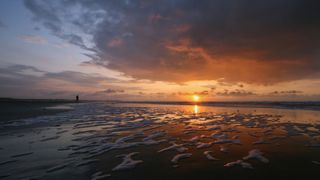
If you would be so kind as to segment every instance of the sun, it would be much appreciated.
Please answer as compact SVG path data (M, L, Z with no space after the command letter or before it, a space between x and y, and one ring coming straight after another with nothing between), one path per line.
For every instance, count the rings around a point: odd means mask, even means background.
M198 95L193 95L193 97L192 97L194 102L198 102L200 98Z

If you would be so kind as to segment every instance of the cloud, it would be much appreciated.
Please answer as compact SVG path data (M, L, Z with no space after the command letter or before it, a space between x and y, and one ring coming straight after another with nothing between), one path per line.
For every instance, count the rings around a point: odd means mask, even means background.
M102 91L98 91L95 93L100 94L112 94L119 93L123 93L126 91L119 89L112 89L108 88L108 89Z
M90 63L116 70L136 78L175 82L182 82L194 80L215 80L223 77L226 82L239 82L259 84L267 84L304 79L320 78L319 48L320 14L318 10L316 1L288 0L251 1L243 0L226 1L210 0L199 1L193 0L186 1L182 0L144 1L89 1L83 0L75 1L71 0L51 1L26 0L25 5L34 14L34 20L40 23L54 34L63 39L95 54Z
M98 74L92 74L80 72L72 71L52 72L48 72L44 71L32 66L29 66L16 64L6 67L0 67L0 80L1 84L0 88L1 96L25 98L73 98L74 94L79 93L83 95L85 94L89 97L93 93L99 89L103 88L108 87L108 83L113 82L119 82L112 78L104 77ZM110 89L108 93L111 93ZM116 90L119 92L122 90Z
M26 70L30 70L36 72L45 72L35 67L27 65L17 64L13 64L15 65L12 65L6 68L7 70L15 72L22 72ZM3 68L2 70L4 70Z
M303 93L303 91L293 90L288 90L286 91L274 91L269 94L274 95L290 95L299 94Z
M92 51L96 51L88 47L87 46L84 41L84 34L76 31L76 26L79 26L79 23L74 17L76 13L72 11L73 9L66 10L63 4L48 2L50 1L28 0L24 0L24 4L34 15L33 20L41 23L45 28L49 29L51 33L60 38L67 41L68 43L73 44L87 50ZM90 29L82 25L82 27L85 32L85 28ZM88 18L84 18L83 20L88 20ZM79 9L74 10L79 12ZM84 17L79 17L82 18Z
M204 90L206 91L192 92L193 93L189 92L176 92L172 93L172 95L185 96L199 95L204 96L208 96L209 95L209 91L208 91Z
M222 92L216 92L216 95L221 96L250 96L257 95L253 92L244 90L235 89L237 90L230 91L226 90Z
M30 66L18 65L14 65L6 68L0 68L0 78L1 86L2 88L7 87L25 87L32 86L37 83L37 81L40 79L36 76L23 73L28 70L38 71L38 69Z
M43 37L39 36L27 35L21 35L23 36L19 36L18 38L26 42L36 44L47 44L47 39Z
M18 40L19 39L25 42L34 44L38 44L42 45L44 44L48 44L56 48L66 48L70 46L70 44L68 43L49 43L48 41L45 37L34 35L20 35L22 36L18 36ZM73 38L75 39L69 41L73 43L71 44L81 44L81 40L80 40L75 37ZM78 41L80 42L77 42Z
M95 85L100 82L103 81L111 81L115 80L115 79L103 77L99 75L95 74L89 74L80 72L70 71L64 71L56 73L49 72L45 74L45 77L48 78L61 80L66 81L77 84L84 85Z

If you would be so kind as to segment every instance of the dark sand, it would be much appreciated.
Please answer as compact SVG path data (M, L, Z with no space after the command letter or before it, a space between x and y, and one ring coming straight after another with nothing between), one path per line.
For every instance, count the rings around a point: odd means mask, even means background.
M12 120L22 119L36 117L38 116L51 115L62 112L68 111L68 109L59 108L55 109L51 109L47 107L51 107L56 106L67 104L74 103L76 102L72 100L35 100L7 99L0 99L0 112L1 122L6 122Z

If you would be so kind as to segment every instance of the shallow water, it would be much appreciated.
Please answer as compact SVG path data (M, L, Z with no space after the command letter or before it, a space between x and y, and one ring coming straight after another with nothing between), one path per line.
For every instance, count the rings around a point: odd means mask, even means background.
M320 159L320 111L264 108L215 107L195 105L177 105L133 104L86 103L72 107L74 110L60 114L16 121L0 125L1 129L0 138L0 178L9 179L107 179L223 179L253 179L288 178L295 179L317 175ZM207 156L209 150L211 158Z

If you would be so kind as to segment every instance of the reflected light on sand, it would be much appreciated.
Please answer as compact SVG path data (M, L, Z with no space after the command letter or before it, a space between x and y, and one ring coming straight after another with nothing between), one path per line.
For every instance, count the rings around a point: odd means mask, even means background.
M195 114L198 114L199 113L199 109L198 105L194 105L193 110Z

